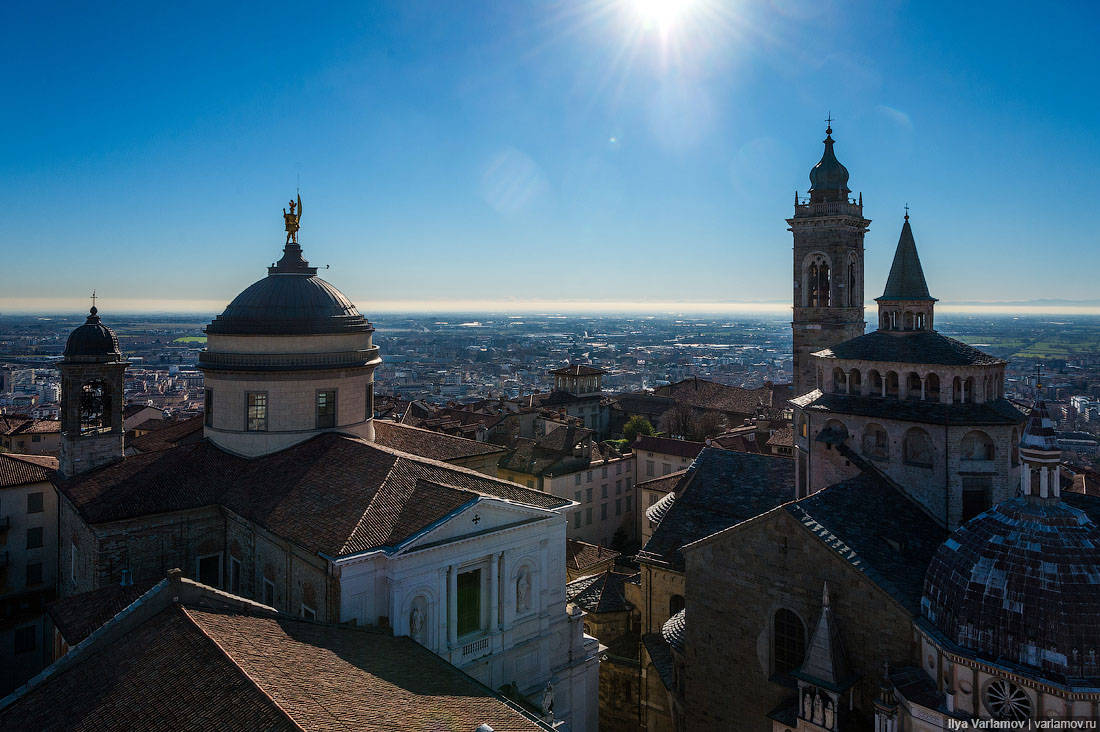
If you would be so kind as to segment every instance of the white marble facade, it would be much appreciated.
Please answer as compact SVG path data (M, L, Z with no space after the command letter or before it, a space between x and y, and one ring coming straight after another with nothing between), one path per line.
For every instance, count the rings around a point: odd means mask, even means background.
M487 497L461 509L389 553L380 551L340 558L334 562L341 581L341 621L372 625L389 624L396 635L408 635L496 691L513 684L538 708L550 703L553 718L572 732L598 729L598 641L583 634L581 611L568 612L565 597L565 561L566 507L553 511ZM460 620L459 595L465 599L465 617ZM476 613L468 604L476 586Z

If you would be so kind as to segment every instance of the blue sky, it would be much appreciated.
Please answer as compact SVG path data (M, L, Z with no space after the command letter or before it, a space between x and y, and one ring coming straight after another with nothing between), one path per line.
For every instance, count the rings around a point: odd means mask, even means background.
M932 294L948 302L1097 298L1098 230L1092 222L1100 160L1100 100L1094 80L1100 4L964 3L692 0L678 17L667 18L659 0L456 2L402 1L316 4L16 3L7 9L3 28L5 112L0 118L0 179L4 180L6 262L0 273L0 310L75 309L94 286L105 309L219 309L279 256L283 238L281 211L300 178L304 207L301 240L307 257L366 311L410 302L440 308L478 303L681 303L784 302L791 296L791 241L784 219L821 151L825 114L832 110L837 150L873 222L867 240L867 297L880 295L907 201Z

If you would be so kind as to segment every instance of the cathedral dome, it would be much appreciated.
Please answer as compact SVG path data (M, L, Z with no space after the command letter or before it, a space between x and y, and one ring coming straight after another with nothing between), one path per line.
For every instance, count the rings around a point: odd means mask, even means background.
M846 168L837 160L833 148L835 142L831 137L831 126L824 141L825 147L822 158L811 170L809 175L811 184L810 191L812 201L846 201L847 194L851 191L848 187L849 174Z
M97 308L93 305L85 323L78 327L69 335L63 355L66 360L115 361L121 361L121 353L118 339L113 330L101 323Z
M309 335L334 334L370 330L371 326L350 300L331 284L311 273L286 273L274 272L243 290L206 329L208 334L257 335Z
M1024 496L997 505L958 528L936 552L926 573L921 613L949 640L985 659L1029 666L1056 677L1100 677L1100 538L1100 530L1085 513L1060 501Z

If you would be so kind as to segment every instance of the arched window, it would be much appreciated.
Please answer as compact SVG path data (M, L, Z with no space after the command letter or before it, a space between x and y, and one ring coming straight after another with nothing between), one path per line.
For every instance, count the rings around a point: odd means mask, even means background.
M106 381L94 380L82 384L79 396L79 410L80 430L81 434L89 434L110 430L112 419L110 412L110 386Z
M818 253L810 256L805 272L805 305L809 307L830 307L830 268L828 262L823 254Z
M669 616L670 618L685 608L685 600L683 596L678 594L673 594L669 600Z
M890 322L889 313L885 311L881 311L879 317L879 326L880 330L888 330L890 326Z
M935 373L930 373L926 376L925 397L926 399L932 401L940 401L940 381L939 376Z
M876 423L870 423L865 427L862 439L862 451L865 456L872 459L883 460L889 460L889 439L888 434L882 426Z
M849 393L854 394L861 394L862 386L861 372L857 369L851 369L848 373L848 379Z
M804 625L797 615L786 609L782 608L777 610L773 618L773 673L788 673L797 669L801 666L804 660L806 643Z
M899 378L897 372L890 371L886 377L886 397L899 398Z
M876 370L870 370L868 376L868 381L869 393L873 396L883 396L883 382L881 374Z
M846 393L846 380L844 371L838 367L834 368L832 373L833 387L832 391L836 393Z
M934 451L930 437L926 431L917 427L913 427L906 432L903 442L903 460L906 464L919 467L932 467L934 459Z
M955 376L952 381L952 403L958 404L963 403L962 384L959 376Z
M854 260L850 260L848 266L848 281L847 285L848 293L848 307L858 307L859 303L857 301L858 295L856 281L856 270Z
M993 441L985 432L979 430L975 430L966 434L963 438L961 444L961 454L963 460L993 460L995 456L995 449Z
M925 313L919 311L916 315L916 329L920 330L924 330L926 327L926 319Z
M977 401L974 391L974 380L972 377L968 377L964 383L964 387L965 401L969 403L976 403Z
M913 313L910 311L906 311L904 314L904 330L913 330L914 322Z
M921 379L918 373L912 372L908 374L906 381L906 398L919 400L921 397Z

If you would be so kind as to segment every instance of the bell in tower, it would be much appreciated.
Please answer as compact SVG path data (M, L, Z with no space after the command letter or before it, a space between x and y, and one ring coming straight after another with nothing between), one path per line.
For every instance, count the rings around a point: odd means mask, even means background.
M57 365L61 375L61 442L58 468L63 476L70 477L122 458L124 453L123 404L124 372L128 364L122 357L117 336L112 330L101 323L97 308L93 305L85 323L74 330L69 336L62 359Z

